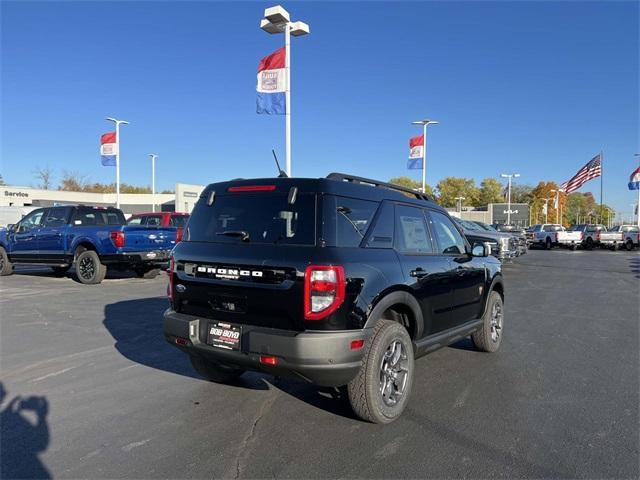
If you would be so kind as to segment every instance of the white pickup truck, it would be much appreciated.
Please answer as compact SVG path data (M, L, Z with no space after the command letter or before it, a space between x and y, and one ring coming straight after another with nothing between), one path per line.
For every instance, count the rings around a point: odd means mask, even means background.
M640 246L640 227L636 225L620 225L608 230L611 232L619 232L622 236L623 245L630 251L635 248Z
M575 250L582 241L582 236L581 232L568 231L562 226L558 224L538 224L530 227L527 232L528 241L533 245L541 246L547 249L551 249L555 246L564 246Z
M583 247L589 250L593 249L596 246L609 249L614 250L620 247L624 244L624 237L623 232L614 229L608 230L603 224L579 224L571 227L571 231L581 232L582 236L582 243Z

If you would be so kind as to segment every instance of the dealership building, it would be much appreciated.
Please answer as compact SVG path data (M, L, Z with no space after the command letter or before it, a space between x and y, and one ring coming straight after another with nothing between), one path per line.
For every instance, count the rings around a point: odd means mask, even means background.
M37 189L27 187L5 186L0 186L0 207L35 207L44 207L58 205L73 205L80 204L94 206L116 206L116 193L95 193ZM155 201L156 211L173 211L190 213L205 186L176 183L175 188L175 193L137 194L120 193L120 207L127 216L137 213L150 212Z
M507 203L492 203L484 207L477 207L463 206L460 211L454 208L448 208L449 213L464 220L479 221L489 224L507 224ZM511 203L511 224L521 227L528 227L530 224L530 209L528 204L520 203Z

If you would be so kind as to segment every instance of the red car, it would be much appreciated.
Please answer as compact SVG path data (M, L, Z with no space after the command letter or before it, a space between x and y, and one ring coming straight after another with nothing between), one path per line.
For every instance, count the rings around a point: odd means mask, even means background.
M153 212L151 213L142 213L132 215L127 221L127 225L136 225L152 227L176 227L176 243L180 242L182 239L183 230L189 217L189 213L171 212Z

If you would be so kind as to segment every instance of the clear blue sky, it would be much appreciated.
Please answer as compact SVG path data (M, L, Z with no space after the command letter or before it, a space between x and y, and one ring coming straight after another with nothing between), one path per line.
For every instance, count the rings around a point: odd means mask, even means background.
M482 178L510 170L522 173L522 183L536 184L539 180L565 181L602 148L605 154L605 202L628 212L635 196L625 188L638 147L638 2L333 2L285 2L293 18L309 22L313 34L293 40L292 59L294 175L320 177L331 171L344 171L384 179L408 173L418 180L420 171L406 171L407 139L420 131L409 122L427 116L442 122L431 129L428 144L428 180L431 184L448 175ZM175 182L204 183L233 177L272 176L275 171L270 151L274 147L284 162L284 117L255 114L256 71L259 59L282 45L283 37L262 32L258 26L264 8L272 4L261 2L1 2L2 103L2 175L8 184L25 185L36 183L31 172L36 165L81 172L94 181L114 181L114 167L101 167L98 149L99 135L112 129L104 116L116 116L131 121L122 131L122 182L150 185L149 152L159 153L157 187L173 188ZM581 189L600 194L597 179Z

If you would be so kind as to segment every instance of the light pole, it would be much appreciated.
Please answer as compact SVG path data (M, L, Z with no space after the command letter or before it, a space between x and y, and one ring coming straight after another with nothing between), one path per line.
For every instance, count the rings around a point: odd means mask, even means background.
M116 208L120 208L120 125L122 124L126 125L130 122L123 120L119 120L111 117L107 117L106 120L111 121L115 123L116 137Z
M279 5L265 9L263 18L260 23L260 28L266 32L271 34L284 33L285 37L285 75L286 79L285 96L285 140L286 162L286 173L290 178L292 174L291 137L291 89L290 72L291 68L290 51L290 36L302 36L310 33L309 25L301 21L291 22L289 12Z
M545 215L545 224L549 223L548 222L548 202L553 199L551 198L546 198L544 199L545 203L545 207L544 209Z
M155 194L155 162L158 157L158 155L154 154L149 154L150 159L151 157L152 169L152 212L155 212L156 203Z
M423 145L422 178L422 192L426 194L426 157L427 135L427 129L428 125L434 124L438 124L438 121L427 119L412 122L413 125L423 125Z
M458 212L461 213L462 203L462 201L466 199L466 197L455 197L454 200L456 200L456 203L458 207Z
M560 193L564 191L560 189L551 189L550 192L556 194L555 200L556 210L556 222L557 224L561 224L562 215L561 212Z
M511 186L512 178L516 178L520 176L520 174L516 173L512 173L514 174L501 174L502 179L503 178L507 178L508 180L508 197L507 204L508 202L507 213L507 225L511 225L511 221L510 216L512 212L511 209Z

